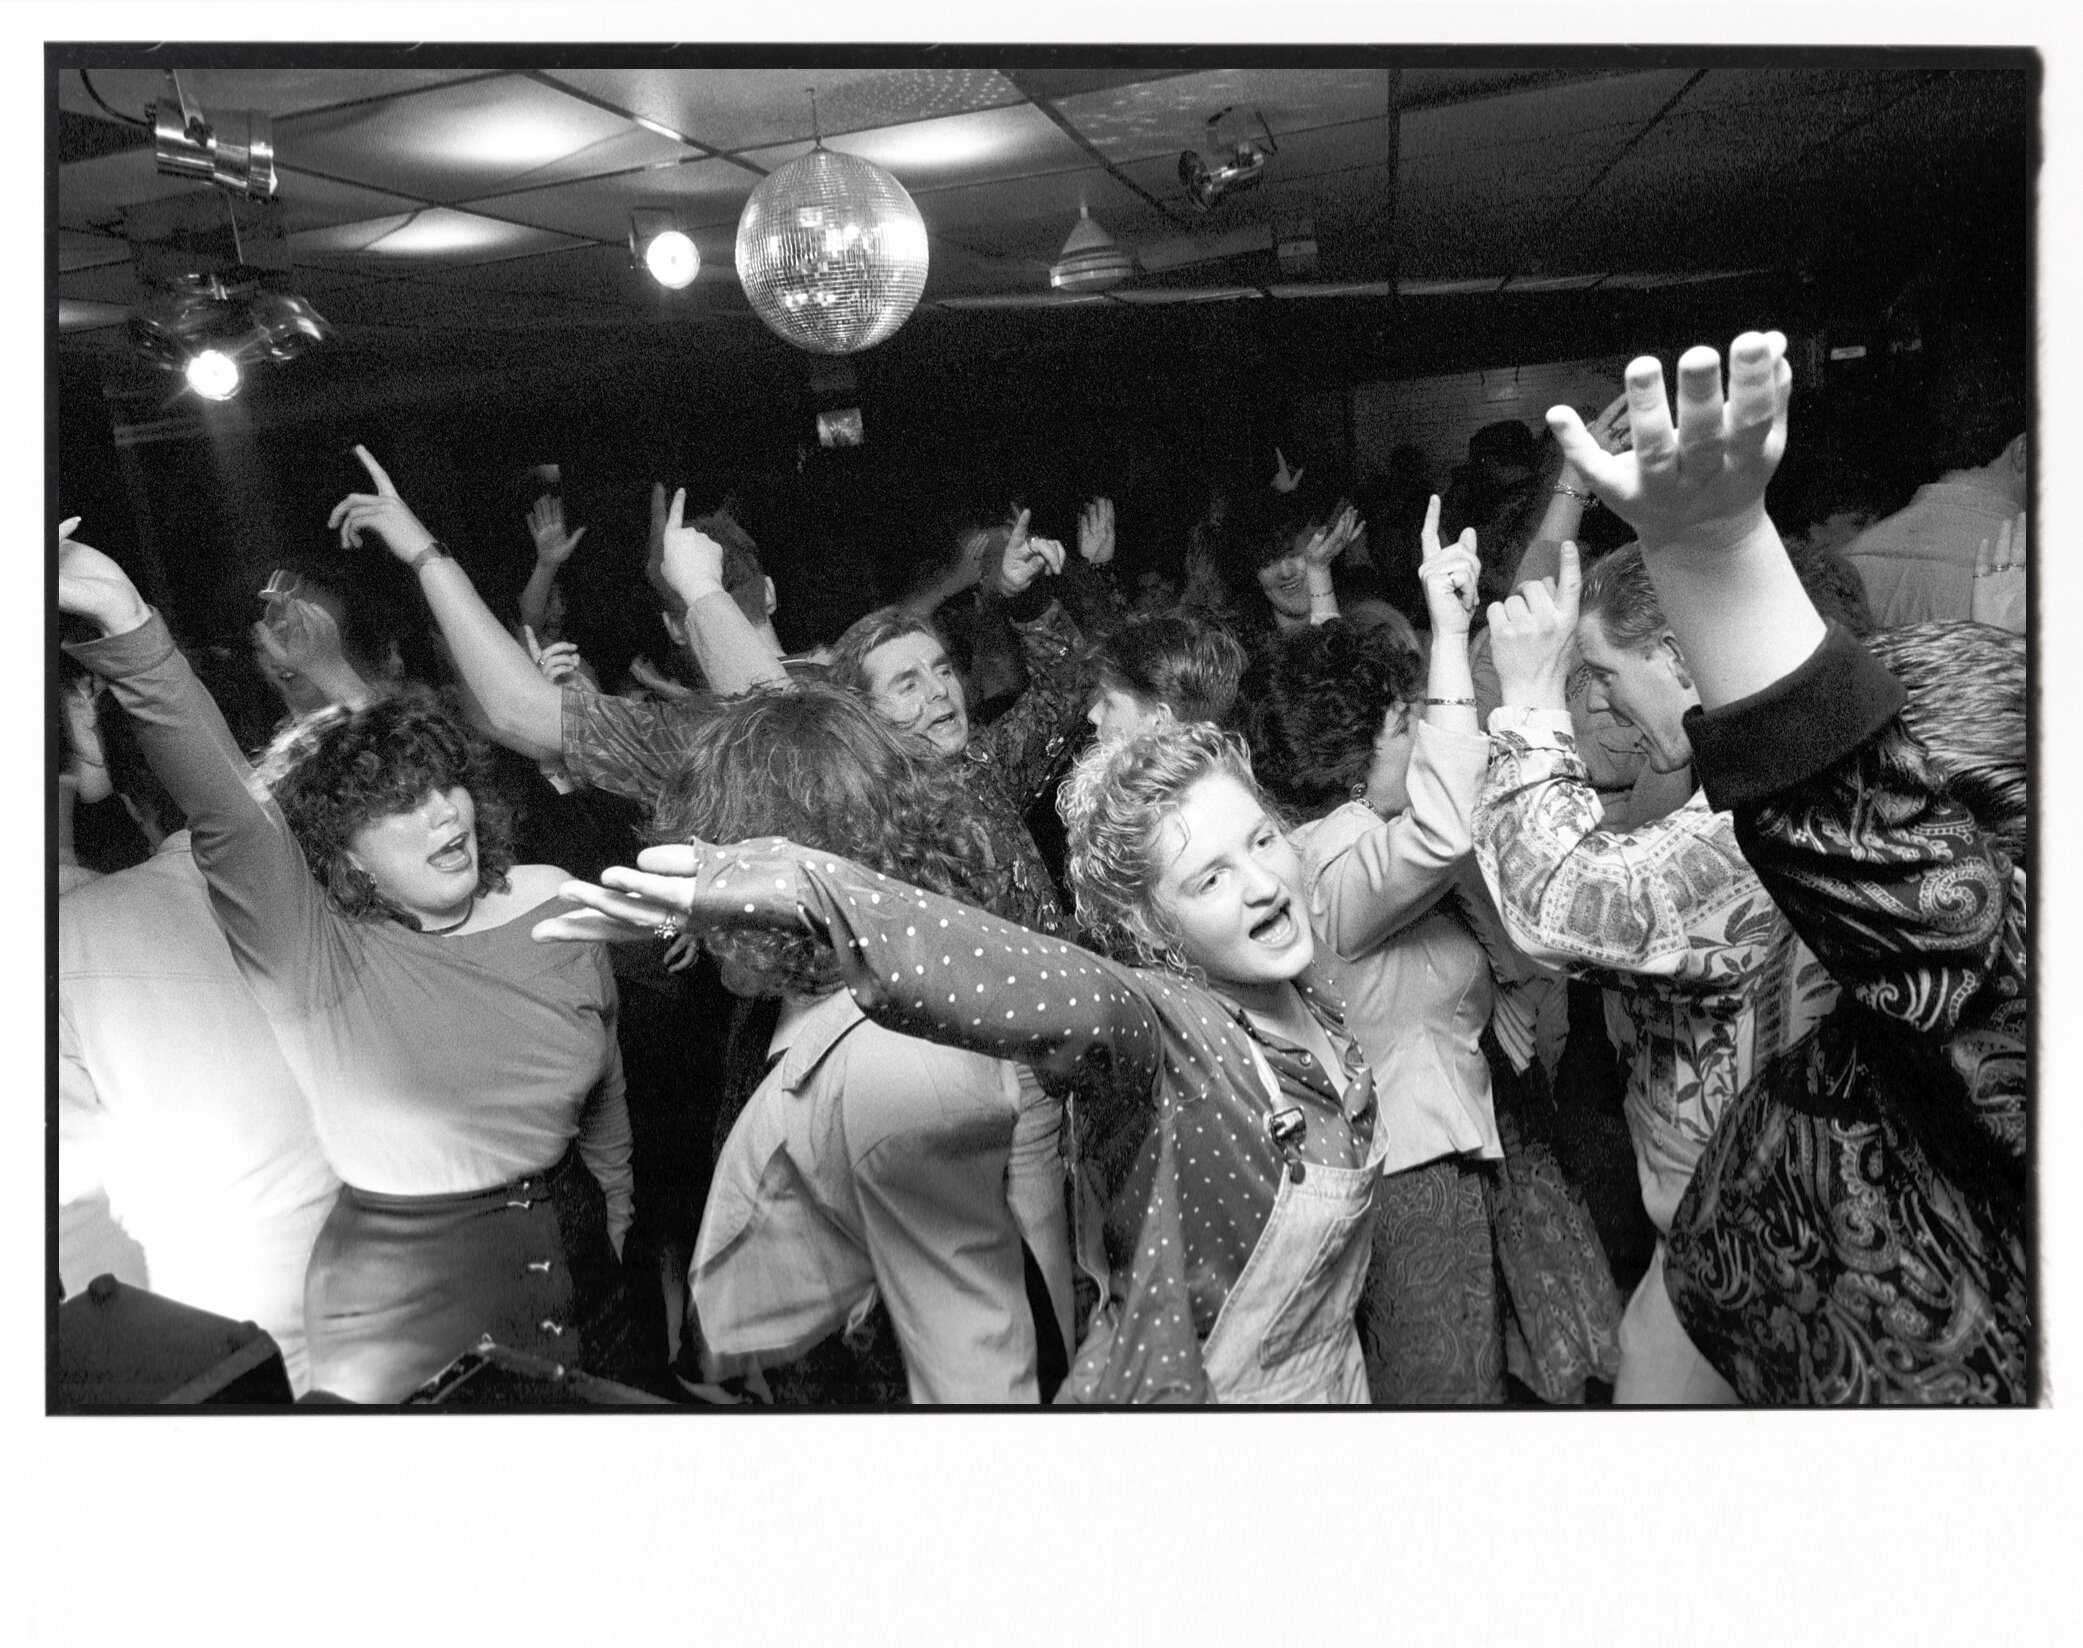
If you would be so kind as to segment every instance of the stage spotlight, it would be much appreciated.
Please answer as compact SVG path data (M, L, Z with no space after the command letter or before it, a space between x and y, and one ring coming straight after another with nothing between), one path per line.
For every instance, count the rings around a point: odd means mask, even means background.
M236 394L241 382L240 368L234 358L219 349L203 349L189 358L184 369L187 383L199 396L212 401L224 401Z

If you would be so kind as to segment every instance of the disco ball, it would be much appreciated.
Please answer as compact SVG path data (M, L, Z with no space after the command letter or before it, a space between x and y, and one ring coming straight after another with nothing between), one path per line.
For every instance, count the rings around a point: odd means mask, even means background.
M818 147L763 179L750 195L737 229L735 260L741 284L756 313L774 332L796 347L822 354L846 354L869 348L891 336L909 318L922 292L928 269L928 240L922 217L907 191L887 171L859 157Z

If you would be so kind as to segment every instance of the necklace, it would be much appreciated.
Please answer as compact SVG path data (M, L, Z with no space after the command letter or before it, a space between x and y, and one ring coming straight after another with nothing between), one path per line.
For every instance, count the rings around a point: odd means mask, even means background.
M442 936L456 932L472 918L477 894L473 892L464 916L454 923L440 928L420 928L424 936Z

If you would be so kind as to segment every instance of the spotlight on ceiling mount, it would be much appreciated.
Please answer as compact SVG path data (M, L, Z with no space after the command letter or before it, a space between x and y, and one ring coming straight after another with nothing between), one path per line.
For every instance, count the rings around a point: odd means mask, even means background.
M1085 292L1102 290L1117 284L1134 271L1134 259L1119 246L1081 201L1079 221L1073 227L1050 274L1050 286L1060 290Z
M1229 160L1211 167L1196 150L1182 151L1178 167L1180 179L1190 201L1200 210L1209 211L1224 195L1253 186L1260 180L1268 155L1278 150L1262 114L1255 112L1265 142L1247 136L1228 146ZM1210 151L1219 155L1225 150L1216 133L1219 123L1234 111L1226 107L1207 121Z
M270 117L254 111L222 111L214 124L183 93L175 70L166 73L167 95L152 107L155 163L161 172L206 180L234 194L261 201L272 198L276 189Z
M672 213L662 210L638 209L631 212L629 243L633 263L640 261L658 283L671 290L682 290L693 282L700 269L699 251L692 239L678 225Z
M174 284L141 308L130 320L130 334L138 349L161 366L182 371L194 392L211 400L226 400L239 390L245 367L260 361L283 362L296 358L334 335L331 325L302 297L261 287L257 281L209 274Z

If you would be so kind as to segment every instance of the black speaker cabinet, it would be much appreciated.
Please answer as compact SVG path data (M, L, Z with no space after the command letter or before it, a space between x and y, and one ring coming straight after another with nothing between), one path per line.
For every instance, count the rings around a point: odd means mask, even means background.
M122 1283L104 1274L59 1306L56 1360L51 1379L50 1408L54 1414L159 1405L288 1405L294 1400L280 1352L273 1338L250 1322L237 1322Z

